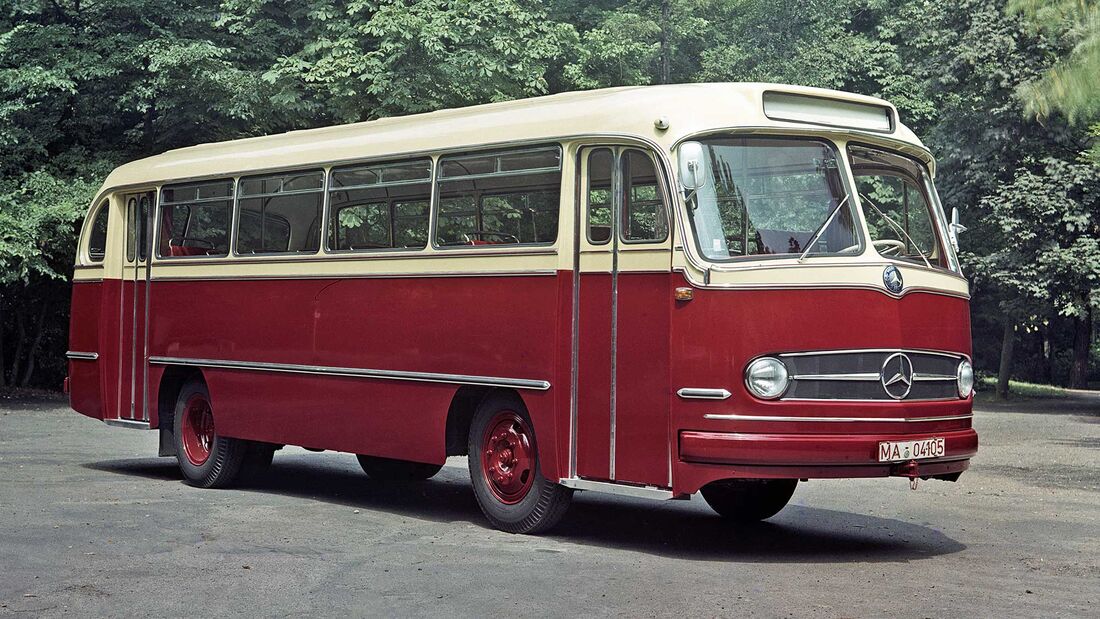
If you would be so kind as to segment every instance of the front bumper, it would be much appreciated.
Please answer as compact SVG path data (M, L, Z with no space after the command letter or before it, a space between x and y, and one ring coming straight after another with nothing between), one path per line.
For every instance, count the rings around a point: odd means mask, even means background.
M978 434L971 428L953 430L912 433L868 434L797 434L682 431L679 436L679 485L684 490L723 478L841 478L901 476L908 477L948 477L965 470L978 448ZM945 455L941 458L888 463L878 463L878 444L882 441L916 440L933 436L945 438Z

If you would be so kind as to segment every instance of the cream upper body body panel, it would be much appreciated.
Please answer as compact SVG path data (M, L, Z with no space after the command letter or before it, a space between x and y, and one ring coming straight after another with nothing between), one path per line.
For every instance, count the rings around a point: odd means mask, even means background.
M689 135L722 128L759 128L806 130L807 124L768 119L761 104L763 92L772 91L809 95L888 107L896 118L892 105L882 99L830 90L762 83L722 83L627 87L566 93L309 130L187 147L126 164L112 171L104 185L105 189L199 178L247 174L253 172L467 148L471 146L560 139L576 136L617 134L644 137L667 149ZM925 150L922 144L911 131L899 122L886 137ZM665 118L669 128L661 131L654 124L658 118Z

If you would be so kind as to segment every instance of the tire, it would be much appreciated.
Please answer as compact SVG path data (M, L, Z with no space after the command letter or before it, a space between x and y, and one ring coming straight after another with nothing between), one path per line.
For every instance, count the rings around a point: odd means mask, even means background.
M702 488L701 494L712 509L725 518L741 523L757 522L774 516L786 506L793 494L798 482L798 479L732 479L712 483Z
M363 455L356 455L359 463L365 473L372 479L383 481L402 481L407 482L428 480L441 470L443 465L417 462Z
M468 441L468 461L474 493L481 510L494 527L510 533L535 534L547 531L559 522L570 505L573 490L545 479L541 472L533 425L521 399L513 393L499 392L489 395L479 406L472 420Z
M242 463L249 446L247 441L218 436L215 430L213 411L208 390L204 382L199 379L192 379L183 386L177 399L174 417L174 435L179 466L187 484L203 488L222 488L230 486L238 479Z

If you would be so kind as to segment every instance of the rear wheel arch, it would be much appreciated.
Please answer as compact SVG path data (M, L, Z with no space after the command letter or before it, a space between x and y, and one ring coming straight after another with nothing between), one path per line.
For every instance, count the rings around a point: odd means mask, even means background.
M179 366L168 366L160 378L157 391L157 425L159 429L160 441L158 456L176 456L174 434L174 417L177 401L180 391L186 383L194 379L205 381L205 377L198 368Z
M446 456L458 456L467 455L469 433L473 417L480 403L496 389L491 387L479 386L463 386L458 389L453 396L447 413L445 442Z

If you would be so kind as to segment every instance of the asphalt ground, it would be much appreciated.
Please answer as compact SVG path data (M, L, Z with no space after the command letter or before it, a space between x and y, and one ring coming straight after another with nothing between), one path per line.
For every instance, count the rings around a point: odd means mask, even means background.
M543 537L516 536L489 529L474 500L464 459L452 459L434 480L414 485L385 485L367 479L351 455L288 449L277 452L270 477L256 488L202 491L183 484L173 459L155 457L157 434L109 427L71 412L56 396L9 397L0 399L0 616L197 616L223 614L257 616L533 616L1004 617L1100 617L1100 397L985 405L975 414L982 447L959 483L927 481L914 492L903 479L813 481L800 485L789 507L767 523L737 529L716 516L697 495L689 501L654 502L580 492L561 526Z

